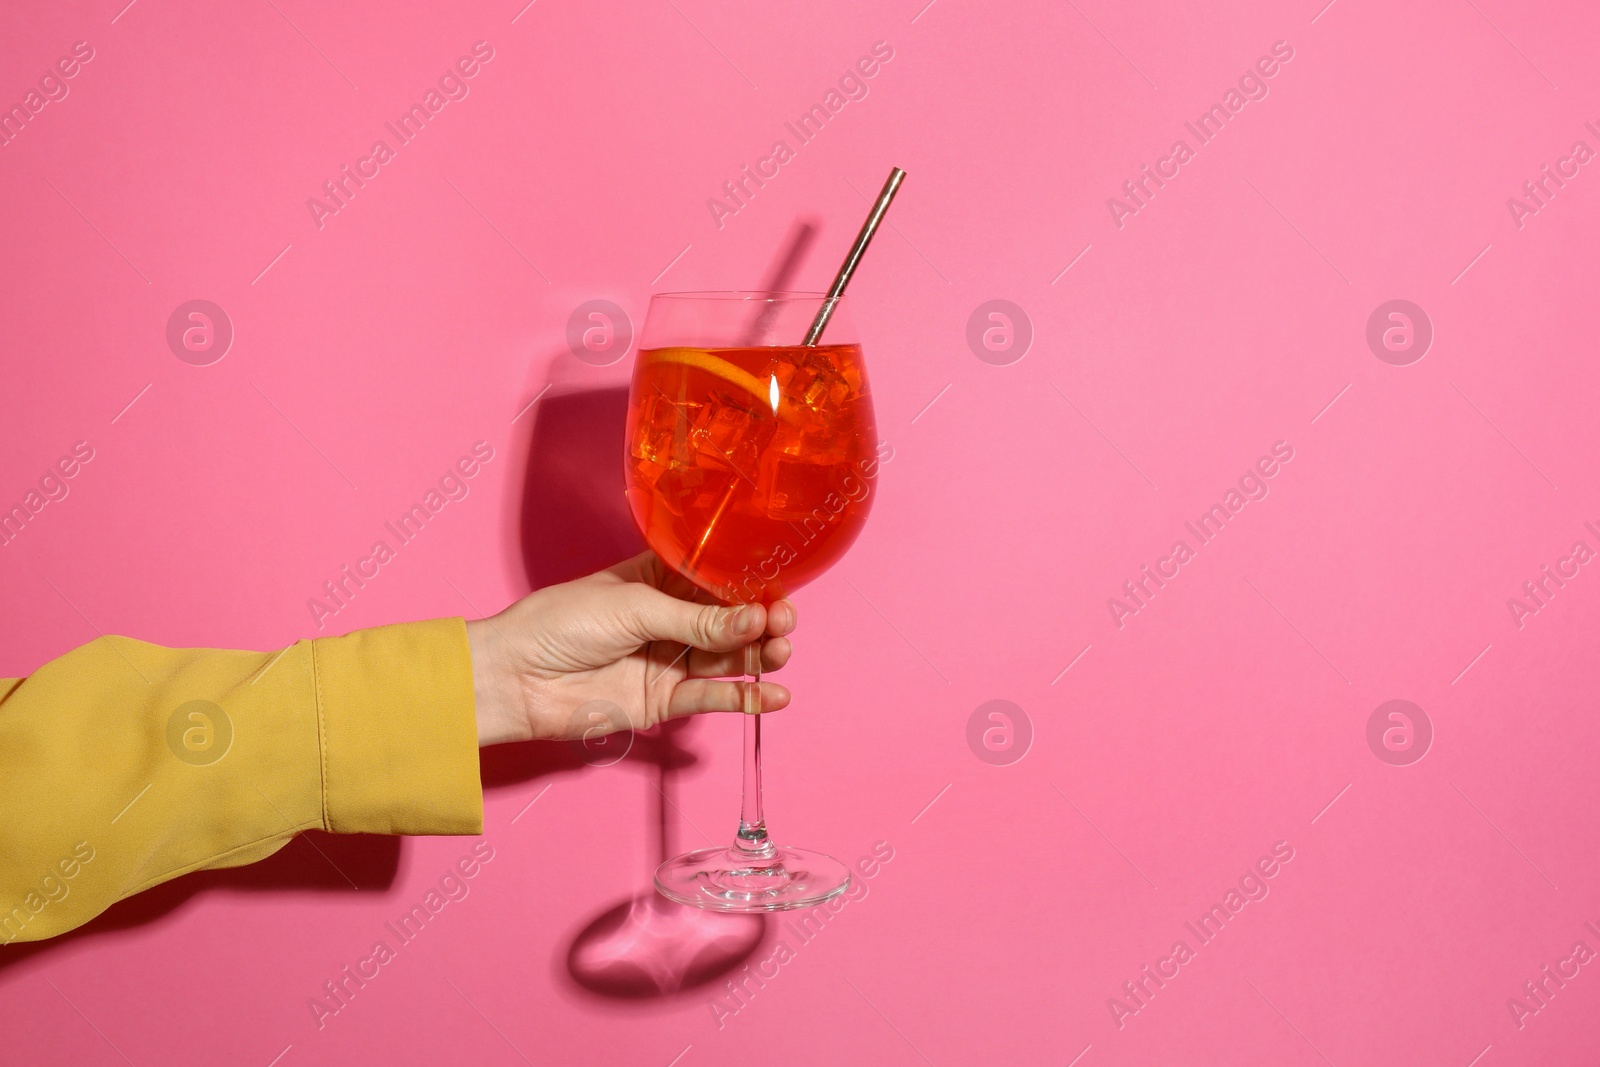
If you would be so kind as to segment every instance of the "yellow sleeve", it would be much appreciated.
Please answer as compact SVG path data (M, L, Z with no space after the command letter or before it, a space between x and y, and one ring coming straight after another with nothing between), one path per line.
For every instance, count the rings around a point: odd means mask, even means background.
M389 626L297 643L279 653L166 648L122 637L102 637L41 667L26 680L0 679L0 944L49 938L83 924L119 900L195 869L240 866L268 857L303 829L390 834L476 834L482 832L482 802L471 664L464 623L457 618Z

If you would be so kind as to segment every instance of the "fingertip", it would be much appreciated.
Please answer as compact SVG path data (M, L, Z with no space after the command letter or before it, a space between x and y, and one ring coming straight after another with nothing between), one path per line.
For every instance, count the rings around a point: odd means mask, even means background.
M763 665L766 670L779 670L789 661L793 650L791 642L787 638L781 637L767 639L763 645Z
M767 631L771 636L778 637L784 636L793 631L797 620L797 613L793 602L785 599L774 602L768 609L767 622Z
M749 642L760 635L767 624L767 615L764 607L758 603L750 603L727 609L723 617L724 631L734 643L735 647Z

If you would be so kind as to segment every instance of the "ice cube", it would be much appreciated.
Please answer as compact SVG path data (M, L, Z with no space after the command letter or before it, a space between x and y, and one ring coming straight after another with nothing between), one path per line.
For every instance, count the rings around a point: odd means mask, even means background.
M706 443L719 452L726 453L736 448L749 437L754 420L750 413L730 406L718 406L703 424L703 432Z
M761 483L764 497L759 503L770 518L791 522L815 519L813 524L830 525L843 510L853 482L848 479L849 467L839 462L818 462L811 458L796 460L782 453L771 453L763 459Z
M668 468L664 465L636 455L632 465L635 479L640 484L646 487L654 487Z
M770 370L770 377L776 380L781 392L785 392L798 368L795 363L780 359L775 359Z
M707 495L708 473L704 468L692 465L679 465L667 468L656 467L657 474L654 483L654 498L676 516L684 517L686 509L697 507L701 498Z
M844 462L850 441L848 397L850 390L848 383L825 365L821 368L803 367L796 372L795 382L800 384L798 399L790 401L788 407L791 417L785 421L773 449L792 457L801 457L810 462L835 463Z
M696 463L718 470L733 470L747 478L753 474L760 453L771 439L775 421L769 412L753 411L727 394L713 394L713 401L697 413L688 431L689 441L696 454Z
M705 405L675 401L663 394L658 393L644 398L642 402L642 416L637 422L633 438L632 453L636 458L669 467L685 465L691 458L687 443L688 428Z
M850 395L855 396L860 394L864 384L862 371L859 364L847 361L841 361L842 365L841 374L848 387Z
M852 386L833 358L828 353L818 352L804 358L784 385L785 396L803 411L809 413L820 413L840 406L853 392Z

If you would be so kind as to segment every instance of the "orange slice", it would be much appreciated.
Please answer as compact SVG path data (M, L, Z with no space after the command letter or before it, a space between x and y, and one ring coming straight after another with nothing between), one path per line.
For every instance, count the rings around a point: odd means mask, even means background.
M771 408L774 381L765 382L734 364L705 350L686 347L670 347L648 351L646 355L648 363L667 362L687 365L723 380L749 394L758 404ZM780 401L775 414L789 422L796 422L797 415L792 404Z

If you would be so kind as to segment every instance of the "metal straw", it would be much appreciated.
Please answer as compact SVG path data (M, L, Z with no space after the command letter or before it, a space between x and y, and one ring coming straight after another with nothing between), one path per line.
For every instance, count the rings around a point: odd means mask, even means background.
M830 319L837 302L841 296L905 176L905 172L897 167L892 169L856 239L838 272L821 307L802 342L805 347L814 347Z
M905 172L897 167L892 170L837 275L803 342L804 347L815 347L850 279L905 176ZM684 564L685 569L694 573L716 525L738 487L738 480L731 480L722 500L713 514L695 548ZM807 224L789 258L780 271L786 272L792 268L797 252L803 252L802 239L808 244L811 235ZM751 333L751 345L759 339L760 328ZM759 669L747 670L759 679Z

